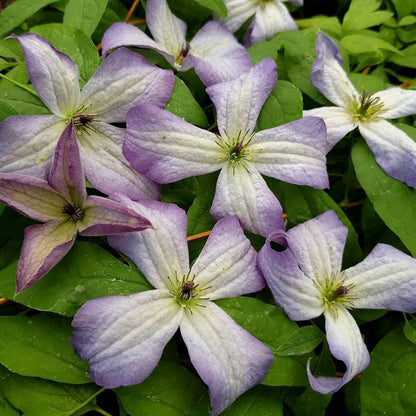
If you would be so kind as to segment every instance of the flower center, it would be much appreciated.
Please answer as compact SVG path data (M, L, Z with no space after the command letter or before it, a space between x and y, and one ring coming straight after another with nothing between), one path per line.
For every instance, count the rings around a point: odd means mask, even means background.
M95 131L95 127L91 124L95 121L99 121L96 114L88 114L87 112L88 108L81 106L78 110L67 118L68 123L71 119L74 124L76 131L84 130L88 132L88 130Z
M369 121L377 119L378 115L385 108L379 97L375 97L368 92L364 91L365 92L361 93L357 101L353 101L351 105L351 109L353 116L354 122L361 121Z
M175 64L179 67L178 70L182 64L184 59L186 58L190 51L190 44L191 43L187 42L186 43L182 48L177 55L175 59Z
M70 221L75 222L77 222L83 218L84 214L84 212L82 208L76 205L75 205L68 204L63 207L62 213L68 215Z

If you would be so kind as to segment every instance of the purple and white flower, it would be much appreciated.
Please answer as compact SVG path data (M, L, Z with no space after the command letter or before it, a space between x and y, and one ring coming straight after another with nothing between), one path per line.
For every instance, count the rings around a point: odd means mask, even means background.
M329 348L332 354L346 364L346 372L342 378L330 377L314 377L308 367L308 378L313 389L324 394L332 393L338 390L356 375L368 366L370 358L357 324L348 310L354 308L389 309L412 313L416 312L416 260L389 245L379 243L361 263L342 271L341 266L343 253L348 231L338 218L334 211L328 211L319 216L289 230L286 237L287 249L281 252L274 251L270 245L270 237L260 252L258 259L259 265L273 294L276 304L283 309L293 321L309 320L324 314L326 323L326 331Z
M171 71L162 70L149 63L141 56L124 48L118 50L103 62L81 92L78 79L79 74L78 67L69 57L51 46L44 38L32 33L14 36L22 46L30 79L39 97L54 115L38 115L12 116L0 124L0 172L28 174L45 178L50 167L57 141L68 123L73 121L87 178L94 187L107 194L117 191L126 193L133 198L147 198L158 199L160 195L160 187L132 169L122 155L122 144L125 138L125 129L118 128L108 123L125 123L127 111L133 106L143 102L150 102L163 107L168 101L173 90L174 76Z
M328 151L349 132L357 127L375 156L376 161L388 175L403 182L416 189L416 142L403 131L389 123L386 119L394 119L416 113L416 91L406 90L399 87L394 87L372 94L365 92L359 94L352 84L342 66L343 62L336 43L319 31L316 43L317 57L311 73L311 81L323 94L330 101L337 106L331 107L322 107L305 111L303 115L322 117L327 125L328 137Z
M244 234L236 216L224 218L215 225L200 255L190 269L186 237L187 223L185 212L176 206L149 200L134 202L123 196L118 196L118 200L138 214L146 216L151 220L153 228L139 233L121 236L112 236L109 240L112 246L131 257L155 289L128 296L112 296L92 300L83 305L74 317L73 324L75 330L71 342L76 352L90 364L90 376L98 384L109 388L140 383L148 377L159 361L165 346L179 328L188 350L193 365L204 382L208 385L211 395L212 415L218 415L242 393L261 382L273 360L273 355L267 347L238 325L221 309L213 301L217 299L232 297L260 290L265 284L256 264L257 254Z
M189 177L221 170L217 184L211 215L216 219L235 214L239 217L244 229L266 236L269 231L284 227L280 203L268 187L261 174L297 184L323 188L328 187L325 152L326 148L326 134L324 122L317 117L307 117L282 126L258 132L254 131L258 116L264 103L273 89L277 80L276 63L267 57L246 73L234 80L208 87L207 92L216 106L219 135L196 127L167 111L150 104L143 104L134 108L128 113L127 124L129 135L123 147L124 155L133 167L151 179L161 183L170 183Z
M203 83L207 86L233 79L251 68L251 60L245 48L239 44L235 37L218 22L208 22L202 27L189 43L186 39L186 24L171 12L166 0L148 0L146 7L146 23L154 39L152 39L139 29L127 23L115 23L105 32L102 40L103 54L105 54L111 49L121 46L133 46L152 49L160 53L177 71L186 71L193 67Z

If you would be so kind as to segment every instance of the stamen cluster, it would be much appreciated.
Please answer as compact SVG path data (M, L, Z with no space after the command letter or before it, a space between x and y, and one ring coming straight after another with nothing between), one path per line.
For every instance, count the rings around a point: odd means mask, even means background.
M354 122L361 121L372 121L378 118L378 114L385 108L379 97L375 97L367 91L362 92L359 97L357 101L353 100L351 104L351 110L353 117Z

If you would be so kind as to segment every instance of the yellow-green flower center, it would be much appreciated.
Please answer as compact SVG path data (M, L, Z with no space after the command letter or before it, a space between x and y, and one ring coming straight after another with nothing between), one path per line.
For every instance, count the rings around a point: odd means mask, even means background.
M352 117L354 122L363 121L365 122L368 121L376 120L380 112L383 111L384 107L379 97L375 97L368 92L364 91L364 92L360 94L358 100L353 100L351 104L351 109Z

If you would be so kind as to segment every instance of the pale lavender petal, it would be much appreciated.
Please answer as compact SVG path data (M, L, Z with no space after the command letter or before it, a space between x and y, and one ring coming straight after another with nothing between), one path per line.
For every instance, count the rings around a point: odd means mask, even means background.
M123 193L133 199L160 199L160 186L132 169L122 153L122 146L127 134L126 130L104 123L93 122L90 129L77 131L77 136L80 147L81 157L83 161L85 170L85 174L89 181L95 188L108 195L118 192Z
M166 290L152 290L128 296L113 296L90 300L81 307L73 319L72 324L75 330L71 340L71 344L78 355L89 363L91 377L96 384L109 388L141 383L148 377L160 360L164 347L174 334L178 328L183 312L174 299Z
M343 61L339 53L338 47L334 41L321 32L318 31L316 43L317 58L314 63L310 77L312 82L328 100L340 107L348 107L352 101L358 101L358 93L348 78L346 73L342 67Z
M303 6L303 0L289 0L290 3L297 7L299 7Z
M416 91L411 90L407 90L400 87L393 87L373 94L373 98L380 98L380 102L383 106L383 111L379 114L384 118L391 119L412 115L416 113Z
M23 50L27 69L30 79L40 98L55 115L66 118L78 107L80 94L78 78L79 74L78 68L71 58L56 49L42 37L33 33L26 33L19 36L10 36L18 40Z
M46 179L52 160L57 141L65 128L66 124L65 120L54 116L42 115L26 116L13 116L8 118L0 124L0 172L13 172L42 177Z
M70 221L60 222L53 221L38 225L30 226L25 229L25 234L17 272L16 285L16 294L32 285L42 277L65 256L72 246L75 240L76 234L76 224Z
M83 89L81 96L81 101L87 113L96 115L98 120L104 122L118 123L125 122L128 110L134 106L144 102L153 103L162 107L166 105L172 93L174 82L174 73L170 71L161 69L147 62L145 58L125 48L120 48L107 57Z
M365 123L359 122L359 130L374 154L377 162L388 175L403 182L416 189L416 142L403 131L384 120Z
M266 374L273 360L273 355L267 347L238 325L221 309L212 302L205 302L203 307L193 308L192 313L186 312L180 325L180 329L189 353L193 365L202 379L210 388L212 415L216 416L229 406L239 396L262 381Z
M353 285L350 292L355 298L353 301L354 308L389 309L412 313L416 312L416 260L391 246L384 244L378 244L366 258L360 263L344 271L345 281L345 285Z
M129 135L123 146L123 153L134 169L151 179L159 183L165 183L174 182L184 178L213 172L220 169L223 164L221 160L225 154L216 143L217 137L212 133L194 126L168 111L150 104L142 104L129 111L127 119L127 124Z
M278 306L283 309L290 318L295 321L309 320L323 314L323 304L319 297L319 292L314 284L312 279L304 274L299 267L293 253L288 249L281 251L274 251L270 245L270 238L268 238L265 245L260 251L258 255L258 264L273 295L275 301Z
M218 22L211 21L204 25L195 36L190 43L191 48L190 54L196 72L204 84L208 86L235 79L243 73L248 71L252 66L250 57L245 48L239 44L236 38Z
M305 118L277 127L259 132L255 134L250 145L250 164L254 165L260 173L294 184L312 186L320 189L329 187L329 183L326 165L326 127L322 119L315 117L305 117Z
M194 264L189 275L195 276L195 282L199 285L199 289L208 288L203 292L203 296L207 296L211 300L242 295L248 293L259 291L264 287L265 283L256 263L256 258L257 254L250 242L245 236L238 219L236 216L229 216L218 221L215 225L201 253Z
M211 210L211 214L215 219L219 219L229 215L237 215L242 223L243 228L255 233L266 236L269 232L284 228L281 205L269 188L257 170L253 167L245 168L241 166L234 169L231 164L227 164L221 171L219 177L216 188L215 196Z
M166 288L170 291L171 285L168 278L175 280L175 275L180 279L189 272L189 258L186 238L187 230L187 218L185 212L175 205L149 200L137 202L119 194L111 197L133 211L147 218L152 224L151 228L138 232L119 235L109 236L108 240L111 246L128 256L139 268L153 286L158 289Z
M147 219L128 208L114 201L104 198L96 196L89 196L83 208L84 212L83 218L78 223L78 229L81 235L92 236L117 234L127 232L140 231L152 226Z
M259 114L264 103L267 99L276 84L277 78L277 74L276 63L269 58L265 58L258 64L249 71L241 75L237 79L208 87L206 91L215 105L217 112L217 121L219 130L223 138L229 137L236 139L242 133L251 133L254 129Z
M346 371L342 378L332 377L319 377L315 378L311 373L308 364L308 377L312 388L317 391L323 394L330 394L336 392L356 375L362 371L368 366L370 359L368 351L364 343L359 329L355 321L349 312L343 307L338 307L337 316L335 317L329 313L325 313L326 323L326 330L328 345L331 352L337 359L343 361L346 366Z
M220 18L221 23L229 30L232 32L236 32L243 24L248 18L255 14L258 7L258 2L255 0L223 0L227 8L227 18Z

